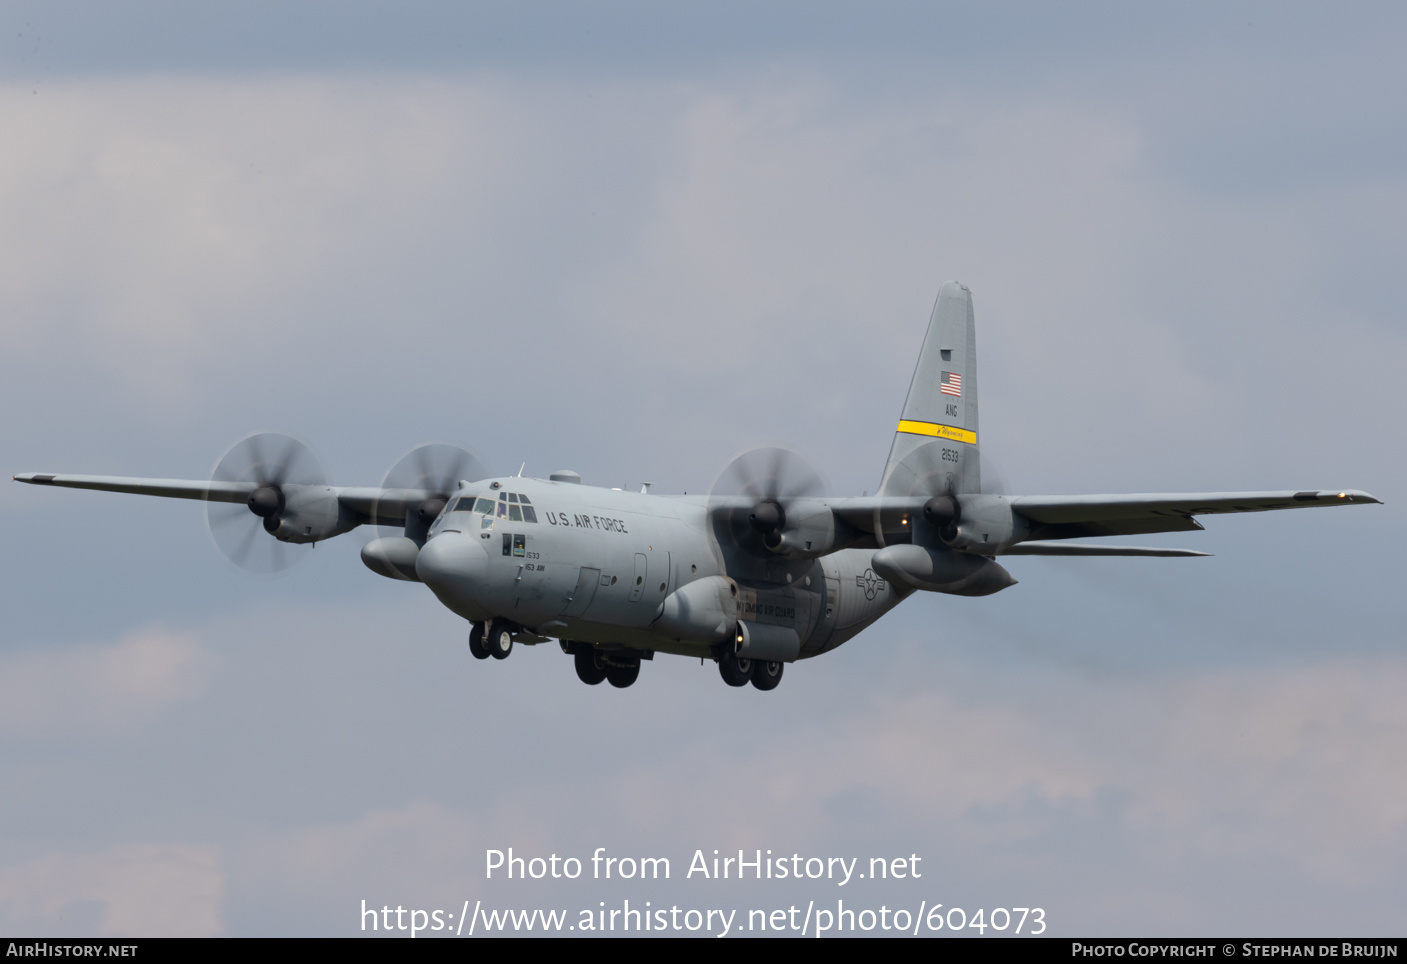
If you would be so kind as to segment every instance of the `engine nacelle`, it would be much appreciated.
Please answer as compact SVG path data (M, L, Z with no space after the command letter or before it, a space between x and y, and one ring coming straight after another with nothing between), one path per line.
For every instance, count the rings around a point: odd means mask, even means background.
M365 565L374 572L389 578L408 581L421 581L416 572L416 562L420 548L412 539L402 536L377 538L366 545L361 549L361 558Z
M1025 519L1014 512L1006 496L988 494L971 494L956 496L958 512L940 531L940 540L949 548L981 555L990 555L1026 537L1028 526Z
M334 490L326 486L288 484L281 487L282 505L273 513L264 516L264 529L281 541L295 543L313 543L333 537L354 528L357 523L344 513ZM263 515L259 508L251 505L251 510Z
M661 606L660 614L650 629L670 638L715 641L727 639L738 619L737 585L724 576L708 576L689 583L667 596Z
M786 515L784 528L764 535L763 542L770 551L791 559L808 559L820 557L836 550L853 535L843 523L838 526L834 514L829 506L822 506L804 514L797 508L791 509Z
M970 596L989 595L1015 584L1015 580L1006 569L992 560L969 553L908 544L887 547L876 552L871 561L875 571L895 584L915 589Z

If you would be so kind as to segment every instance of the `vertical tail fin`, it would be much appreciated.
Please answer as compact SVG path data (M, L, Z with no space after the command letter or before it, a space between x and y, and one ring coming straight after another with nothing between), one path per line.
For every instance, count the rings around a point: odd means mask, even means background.
M981 492L977 436L978 410L974 313L969 289L955 281L943 283L937 298L881 482L879 495L956 494Z

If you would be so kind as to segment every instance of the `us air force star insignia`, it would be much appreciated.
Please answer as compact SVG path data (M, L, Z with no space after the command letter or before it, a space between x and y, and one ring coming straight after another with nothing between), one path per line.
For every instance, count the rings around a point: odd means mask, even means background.
M863 575L857 575L856 580L857 587L864 589L867 600L873 600L878 593L884 590L885 582L876 575L872 569L867 569Z

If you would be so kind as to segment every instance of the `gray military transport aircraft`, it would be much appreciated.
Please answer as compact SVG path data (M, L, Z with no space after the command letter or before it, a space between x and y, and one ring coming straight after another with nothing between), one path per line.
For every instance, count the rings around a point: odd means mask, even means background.
M447 446L421 446L395 466L380 487L329 487L305 445L282 435L254 435L233 446L207 482L30 473L13 477L26 483L203 500L216 542L242 567L277 570L290 561L286 544L314 544L368 523L395 529L362 548L364 564L383 577L424 583L444 605L470 622L469 646L475 658L507 658L515 645L558 641L584 683L630 687L644 661L662 653L714 660L728 685L774 689L786 664L830 651L855 636L916 590L981 597L1016 583L996 557L1013 555L1198 556L1194 551L1066 542L1072 539L1201 529L1197 515L1379 502L1366 492L1339 489L1226 493L1053 496L1011 496L983 491L979 463L975 327L970 291L950 281L940 289L878 490L872 497L826 497L816 474L797 455L782 449L751 450L730 463L708 496L671 496L584 485L574 471L554 472L550 478L489 478L469 452Z

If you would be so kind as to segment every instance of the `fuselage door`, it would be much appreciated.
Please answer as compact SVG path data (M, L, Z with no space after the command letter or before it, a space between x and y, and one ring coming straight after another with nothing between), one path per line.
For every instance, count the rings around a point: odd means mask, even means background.
M643 553L634 553L634 575L629 597L630 602L639 601L644 593L649 576L648 556Z
M576 585L561 615L572 618L578 618L584 615L594 598L600 579L601 569L581 567Z

